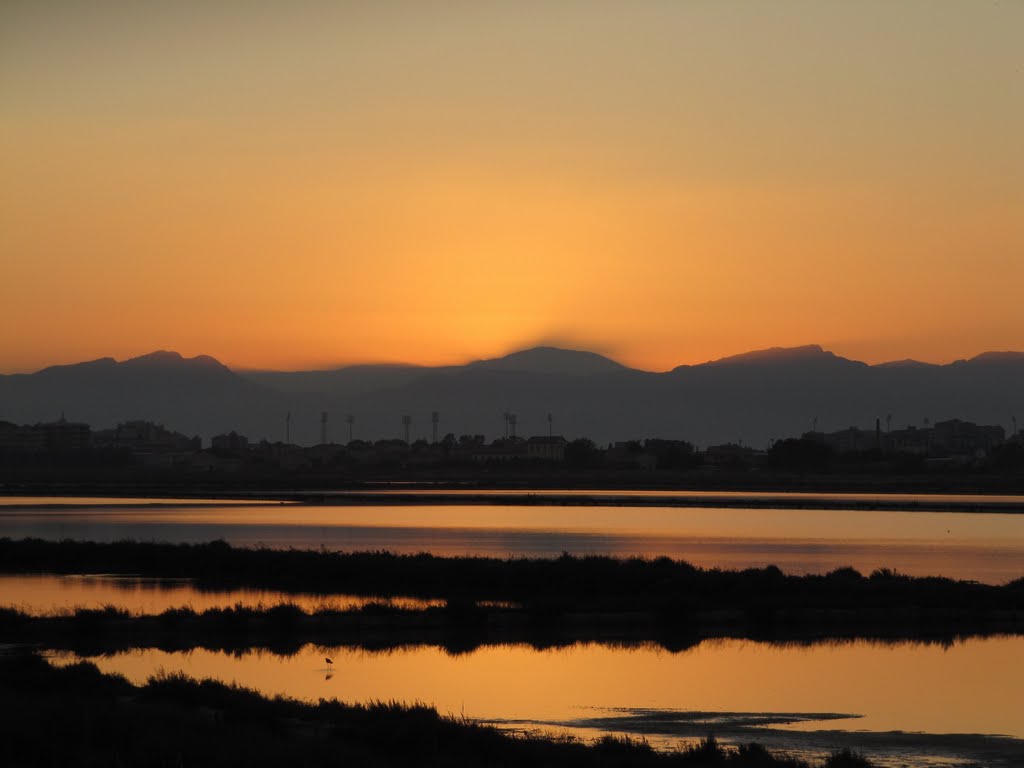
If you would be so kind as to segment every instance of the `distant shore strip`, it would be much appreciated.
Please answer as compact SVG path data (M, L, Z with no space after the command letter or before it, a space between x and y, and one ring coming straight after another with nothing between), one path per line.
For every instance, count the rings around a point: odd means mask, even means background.
M499 506L707 508L798 509L817 510L1023 514L1024 496L1010 495L775 492L755 493L652 491L638 493L627 490L566 491L468 490L357 490L322 492L314 491L214 491L195 496L183 495L180 491L152 489L141 499L136 488L121 494L107 489L98 489L99 497L87 498L71 490L65 498L49 495L36 499L31 496L0 497L0 511L88 509L103 505L105 498L118 508L162 508L185 504L193 508L282 503L325 506Z
M146 643L179 642L183 632L192 641L226 632L236 643L246 636L272 636L283 627L290 641L361 642L364 635L389 643L416 642L464 642L603 641L659 641L671 646L706 637L746 637L795 640L834 637L948 637L959 634L1024 633L1024 576L1001 586L933 577L909 577L885 568L866 576L849 567L818 575L788 576L774 566L736 571L702 569L677 560L563 555L557 558L498 558L238 548L221 541L204 544L107 543L0 539L0 572L68 574L103 573L191 580L197 590L261 588L304 594L350 594L380 599L380 603L356 610L307 613L292 605L261 610L238 608L195 614L189 610L165 611L162 622L132 616L115 608L61 617L30 617L11 609L0 613L0 638L27 640L69 636L94 638L116 629L122 638L138 631ZM410 611L386 603L394 596L444 600L444 606Z

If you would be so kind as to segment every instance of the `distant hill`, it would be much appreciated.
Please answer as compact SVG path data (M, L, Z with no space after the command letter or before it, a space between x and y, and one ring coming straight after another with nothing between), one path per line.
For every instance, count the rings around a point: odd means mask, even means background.
M0 419L23 423L56 419L61 415L102 428L133 418L150 419L187 434L210 435L234 429L254 439L283 440L285 415L291 413L292 441L309 445L319 441L321 412L329 412L328 440L347 441L346 414L355 416L353 436L365 439L402 436L401 415L412 416L412 437L431 437L430 412L440 411L440 432L483 434L490 439L504 434L504 411L517 413L520 435L547 434L547 413L553 414L555 432L569 437L588 436L600 442L650 437L687 439L699 445L738 441L757 446L809 430L815 417L820 430L831 431L850 426L870 427L891 413L893 428L952 418L1008 426L1013 415L1024 416L1024 352L991 352L944 366L902 361L872 366L811 346L762 350L657 373L635 370L591 352L541 347L460 366L362 365L322 371L278 372L237 372L208 357L185 358L168 351L119 362L108 358L21 375L0 376Z
M840 361L862 366L867 364L846 360L824 350L818 345L807 345L798 347L788 348L775 347L763 350L752 351L707 362L702 366L717 367L735 365L753 365L757 366L774 365L784 365L798 363L816 363ZM677 370L694 366L680 366Z
M561 349L550 347L538 347L513 353L500 358L483 360L472 362L466 367L493 370L562 375L591 375L627 371L626 367L606 357L591 352Z
M106 358L78 364L50 367L33 374L0 376L0 417L20 424L55 420L63 414L69 421L83 421L97 428L113 426L118 422L138 418L154 421L186 434L208 435L251 423L251 415L276 404L278 394L239 376L211 357L203 356L187 359L174 352L162 351L120 362Z
M337 396L353 396L407 384L436 369L397 364L357 365L337 369L291 372L265 371L246 371L240 372L245 378L280 392L305 394L312 393L330 393Z

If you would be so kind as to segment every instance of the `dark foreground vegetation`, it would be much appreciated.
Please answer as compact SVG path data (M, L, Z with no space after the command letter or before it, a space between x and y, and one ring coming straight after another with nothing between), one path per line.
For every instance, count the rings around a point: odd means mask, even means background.
M54 647L118 649L131 646L236 648L262 646L294 650L307 642L383 647L425 642L459 650L502 641L547 645L585 641L658 642L669 648L683 648L705 637L737 636L786 641L836 637L950 639L957 635L1024 632L1024 577L1001 587L941 578L911 578L884 569L865 577L849 567L825 575L787 576L775 567L737 571L704 570L671 559L618 559L598 556L537 559L446 558L433 556L234 548L222 542L198 545L122 542L109 544L0 539L0 571L15 573L112 573L192 579L198 588L221 589L252 587L298 592L441 598L443 607L407 611L385 604L372 604L356 611L323 610L310 614L292 605L261 609L236 608L195 613L187 609L170 610L158 616L134 617L115 609L34 618L12 610L0 611L0 639L47 643Z
M710 738L689 749L673 753L656 753L643 741L607 737L591 745L572 740L509 735L469 721L441 716L432 708L381 703L353 706L333 700L310 705L283 698L267 699L250 690L172 675L152 678L143 686L133 686L121 677L105 675L86 662L58 669L35 655L0 657L0 735L4 765L13 768L56 765L162 767L167 766L279 766L283 765L410 766L655 766L755 768L810 768L805 761L771 753L755 744L727 750ZM846 749L827 758L824 768L866 768L871 763Z

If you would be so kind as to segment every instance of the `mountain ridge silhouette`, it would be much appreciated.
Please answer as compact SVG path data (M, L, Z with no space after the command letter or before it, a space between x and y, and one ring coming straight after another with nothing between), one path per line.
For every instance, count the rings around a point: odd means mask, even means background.
M833 354L816 344L790 348L774 347L655 373L631 368L605 356L582 350L536 347L466 364L433 367L400 364L356 365L316 371L235 371L209 356L186 357L164 350L118 362L108 357L76 364L49 367L31 374L0 375L0 419L20 423L55 420L60 414L102 429L133 418L155 421L187 434L211 435L234 430L254 439L283 440L285 414L292 413L291 436L299 444L319 443L321 412L329 412L328 440L347 442L346 414L356 417L352 436L366 440L402 436L401 415L413 417L412 437L431 437L430 413L441 412L441 434L484 434L488 439L504 435L503 412L517 413L520 435L547 434L547 413L553 414L555 433L571 438L584 435L600 442L657 437L689 440L699 445L741 441L754 447L805 432L817 418L818 428L829 431L855 426L870 428L891 414L893 427L956 418L1007 426L1024 404L1024 352L987 352L945 365L905 361L870 365Z

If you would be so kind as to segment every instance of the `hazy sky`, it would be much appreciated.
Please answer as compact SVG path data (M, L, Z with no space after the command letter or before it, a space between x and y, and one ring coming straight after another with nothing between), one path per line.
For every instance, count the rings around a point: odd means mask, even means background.
M0 370L13 371L109 355L120 358L161 348L213 355L234 366L291 368L359 361L459 362L544 342L602 350L629 364L658 370L761 347L815 343L870 362L907 357L944 361L988 350L1024 348L1024 0L792 0L469 1L2 0L0 12Z

